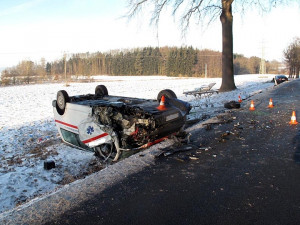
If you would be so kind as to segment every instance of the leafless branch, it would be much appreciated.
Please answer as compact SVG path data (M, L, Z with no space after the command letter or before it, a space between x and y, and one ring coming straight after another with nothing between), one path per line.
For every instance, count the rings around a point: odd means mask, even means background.
M141 9L143 4L149 0L130 0L128 5L129 5L130 8L128 14L128 18L131 18L135 16Z
M174 9L172 14L173 14L174 17L177 11L184 1L185 0L178 0L180 1L176 1L174 5Z
M168 0L156 0L155 8L150 23L153 24L153 21L155 25L158 26L159 21L161 13L163 9L167 4L170 1Z
M163 9L167 7L171 2L174 2L172 10L173 17L179 10L180 8L184 9L182 10L181 21L182 33L185 33L189 27L191 21L192 15L200 21L205 15L210 15L210 22L216 19L217 15L221 10L221 6L213 3L219 2L221 0L190 0L192 1L186 0L129 0L129 4L130 8L129 13L126 15L129 19L138 13L139 13L143 6L147 2L151 3L154 7L150 21L150 24L155 24L157 27L160 20L161 14ZM230 0L228 1L234 1Z
M191 18L193 15L196 16L198 22L200 22L205 16L209 15L209 20L208 25L217 18L220 14L222 9L221 6L217 5L212 3L212 1L209 1L211 2L203 4L204 0L200 0L197 4L192 7L182 16L181 21L181 26L184 34L188 29L190 24Z

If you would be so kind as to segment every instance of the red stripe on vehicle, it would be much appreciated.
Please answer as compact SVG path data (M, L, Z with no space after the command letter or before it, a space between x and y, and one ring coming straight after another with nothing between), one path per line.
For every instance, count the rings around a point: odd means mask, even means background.
M104 133L102 134L97 136L83 141L81 141L85 144L91 142L104 137L108 135L108 133Z
M78 127L64 122L57 120L54 121L58 123L59 123L72 128L78 129Z
M164 137L159 139L158 139L152 142L150 142L139 147L139 149L142 149L147 148L153 145L161 142L167 139L168 139L168 137Z

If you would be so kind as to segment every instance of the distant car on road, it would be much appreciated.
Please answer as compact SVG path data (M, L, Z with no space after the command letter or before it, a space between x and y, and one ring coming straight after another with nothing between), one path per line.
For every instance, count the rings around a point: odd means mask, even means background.
M276 85L276 82L278 84L282 83L289 80L288 79L285 75L276 75L273 79L273 83L274 81Z
M104 85L98 85L95 90L95 94L91 94L75 96L69 96L65 90L58 91L57 98L52 103L56 125L63 141L72 146L85 150L94 151L94 153L105 160L111 160L116 161L123 151L135 150L148 147L163 140L167 137L181 131L185 123L187 115L191 108L189 103L177 99L176 95L172 90L168 89L163 90L158 93L157 100L153 100L109 95L107 89Z

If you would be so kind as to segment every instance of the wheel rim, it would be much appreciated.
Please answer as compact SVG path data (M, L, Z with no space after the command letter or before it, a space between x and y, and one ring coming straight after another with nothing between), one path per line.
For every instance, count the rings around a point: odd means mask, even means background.
M113 160L115 158L116 154L115 150L114 152L114 148L113 144L104 144L98 147L96 147L96 150L99 156L105 161L109 160Z

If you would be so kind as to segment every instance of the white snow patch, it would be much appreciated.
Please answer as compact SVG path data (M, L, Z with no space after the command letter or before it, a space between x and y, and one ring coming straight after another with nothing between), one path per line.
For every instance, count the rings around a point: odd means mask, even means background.
M155 99L159 91L166 89L174 90L179 99L190 102L193 107L190 118L200 117L204 114L210 114L223 108L223 103L233 100L238 100L238 95L245 99L257 92L273 86L271 82L272 76L250 75L243 75L235 77L235 82L238 89L234 91L216 94L207 99L201 99L190 96L183 96L183 90L193 90L201 85L216 82L214 88L218 89L222 83L220 78L207 79L201 78L187 78L156 76L124 76L120 77L104 76L93 77L98 81L93 83L71 83L69 87L65 87L64 84L45 84L22 86L0 87L0 213L11 209L29 200L60 188L66 183L71 182L90 173L99 163L93 153L75 149L61 143L53 119L52 101L56 98L57 91L64 89L71 95L94 93L96 85L101 83L107 86L110 95ZM56 168L49 170L44 170L43 166L45 159L53 159L56 164ZM124 171L131 163L123 163ZM148 166L152 162L148 162L140 165ZM153 145L152 151L160 147ZM138 160L138 156L131 156Z

